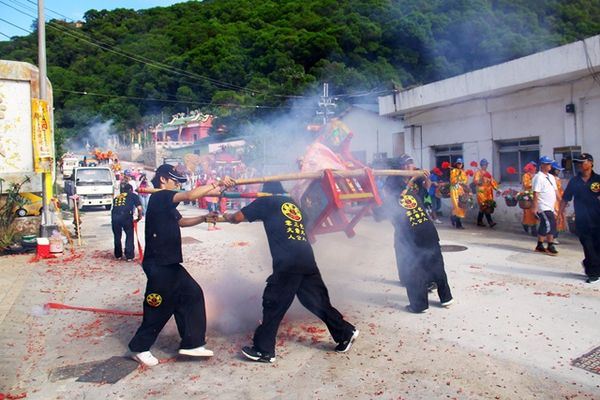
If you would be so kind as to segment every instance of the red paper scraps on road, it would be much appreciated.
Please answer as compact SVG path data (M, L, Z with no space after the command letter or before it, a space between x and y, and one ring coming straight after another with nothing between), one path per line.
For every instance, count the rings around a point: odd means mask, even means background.
M0 400L13 400L22 399L27 397L27 394L25 393L18 394L14 395L7 393L8 394L0 393Z
M132 316L143 316L143 312L136 312L120 310L107 309L95 308L76 306L71 306L59 303L46 303L43 308L50 309L59 309L72 310L93 312L97 313L106 314L110 314Z
M80 259L83 255L83 253L72 253L72 255L66 257L56 258L52 260L47 261L48 266L49 265L53 265L57 264L64 265L69 263Z
M241 247L248 246L249 244L249 242L243 241L239 241L237 242L233 242L231 245L231 247Z

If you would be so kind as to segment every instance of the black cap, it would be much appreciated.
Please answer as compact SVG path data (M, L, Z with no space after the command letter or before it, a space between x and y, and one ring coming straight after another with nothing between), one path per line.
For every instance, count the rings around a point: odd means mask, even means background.
M592 162L594 161L592 155L591 155L588 153L581 153L580 155L575 157L573 160L575 162L583 162L588 160Z
M169 164L163 164L156 169L154 178L152 180L154 185L156 186L155 182L159 184L160 182L160 177L164 177L167 178L172 179L180 183L185 183L188 178L180 174L176 171L175 167Z
M264 183L262 188L262 192L276 194L282 194L286 193L280 181L272 181L272 182L268 182Z

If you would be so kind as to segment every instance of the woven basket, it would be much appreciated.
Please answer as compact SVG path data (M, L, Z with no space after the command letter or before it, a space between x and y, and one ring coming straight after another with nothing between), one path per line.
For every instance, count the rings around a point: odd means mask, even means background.
M514 198L505 198L505 200L506 206L510 207L514 207L517 206L518 201Z
M533 201L531 200L520 200L519 199L518 204L521 209L528 209L532 208L533 204Z

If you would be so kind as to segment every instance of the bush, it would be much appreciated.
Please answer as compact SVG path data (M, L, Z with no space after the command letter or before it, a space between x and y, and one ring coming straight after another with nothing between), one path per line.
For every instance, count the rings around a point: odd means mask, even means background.
M25 199L19 195L22 185L30 181L29 176L20 183L10 183L9 187L5 194L2 195L2 200L0 203L0 249L6 248L14 243L15 229L13 224L17 216L15 210L21 207L26 203L26 199ZM5 181L0 177L0 193L3 193L2 185Z

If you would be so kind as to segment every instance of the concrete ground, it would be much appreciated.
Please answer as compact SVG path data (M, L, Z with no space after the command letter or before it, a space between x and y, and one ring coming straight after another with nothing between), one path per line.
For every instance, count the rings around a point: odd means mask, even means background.
M430 308L426 314L410 314L403 309L407 303L406 290L398 285L393 250L391 224L366 218L360 222L352 240L341 234L320 235L313 249L334 304L361 332L353 348L347 354L337 354L324 325L295 302L279 331L275 364L252 363L242 358L238 349L247 344L260 317L262 288L272 268L262 224L220 225L221 231L208 231L205 225L183 229L185 266L203 287L207 303L208 323L208 346L216 355L207 361L176 357L179 339L173 319L168 323L152 350L162 363L151 369L139 367L114 384L77 382L77 376L64 377L56 372L127 354L126 346L141 321L141 317L44 308L46 303L140 312L146 280L139 264L113 260L109 211L87 211L83 218L83 244L74 255L67 253L58 259L31 262L31 255L0 256L0 392L13 398L25 395L27 399L147 399L180 398L203 399L347 399L600 399L600 375L571 365L572 360L600 346L600 284L585 284L582 273L580 245L573 235L562 236L557 258L532 252L534 239L514 230L505 231L468 225L466 231L453 230L448 223L438 226L443 244L467 246L465 251L444 253L446 269L456 302L450 309L441 308L436 294L430 295ZM197 208L181 205L184 215L198 214Z

